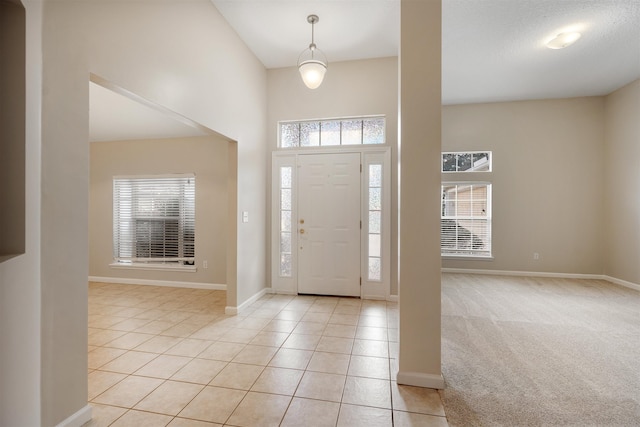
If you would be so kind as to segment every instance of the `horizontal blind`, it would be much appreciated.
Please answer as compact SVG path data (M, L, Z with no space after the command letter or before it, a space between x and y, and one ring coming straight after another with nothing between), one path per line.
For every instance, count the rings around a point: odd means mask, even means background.
M491 184L447 183L442 185L441 228L441 254L447 255L491 256Z
M145 177L115 177L113 181L114 259L120 262L168 262L193 263L195 255L195 175L177 175L175 176Z

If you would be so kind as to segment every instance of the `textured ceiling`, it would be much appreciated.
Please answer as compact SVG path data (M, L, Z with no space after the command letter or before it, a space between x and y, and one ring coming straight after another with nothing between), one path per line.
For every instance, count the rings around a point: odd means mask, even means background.
M600 95L606 94L640 77L640 0L443 0L442 48L443 86L443 100L444 104ZM307 14L315 13L321 18L316 27L316 43L326 54L330 62L398 55L400 0L211 0L249 47L267 68L295 66L299 53L309 45L311 28L306 19ZM584 35L574 46L562 50L549 50L543 43L553 36L570 28L580 30Z
M314 14L319 16L319 22L315 26L315 41L318 47L326 53L330 62L380 57L397 56L398 49L400 9L398 0L323 0L319 1L299 0L212 0L215 6L264 65L268 68L276 68L296 65L299 54L308 46L311 40L311 26L307 21L307 15Z
M602 95L607 94L640 77L640 0L476 0L443 0L443 102L448 103L461 103ZM570 30L579 31L583 35L575 44L565 49L551 50L543 44L558 33Z
M605 95L640 77L640 0L442 0L442 95L444 104L470 103ZM239 35L267 68L294 66L300 53L310 43L311 27L305 19L311 12L319 15L320 21L316 26L316 43L327 56L330 62L380 57L396 56L398 52L400 0L211 0ZM91 88L91 141L202 135L200 131L177 120L168 120L166 115L92 83ZM557 33L570 29L581 31L583 36L571 47L559 50L548 49L543 44Z

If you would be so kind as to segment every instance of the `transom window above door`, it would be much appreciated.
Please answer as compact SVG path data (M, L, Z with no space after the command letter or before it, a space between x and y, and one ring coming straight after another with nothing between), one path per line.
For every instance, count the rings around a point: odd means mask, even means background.
M364 117L302 121L289 121L279 122L278 148L319 147L331 147L349 145L372 145L385 143L385 119L382 115L372 117Z

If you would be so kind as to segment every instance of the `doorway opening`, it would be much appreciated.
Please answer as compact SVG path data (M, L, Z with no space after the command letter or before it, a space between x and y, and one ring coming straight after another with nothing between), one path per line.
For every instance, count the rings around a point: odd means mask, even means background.
M143 98L95 74L90 74L90 139L91 149L89 225L90 249L89 280L98 278L105 282L147 284L224 290L236 284L237 264L236 253L237 225L235 220L237 212L237 151L236 142L190 119ZM113 177L120 175L152 176L177 173L193 173L198 175L195 193L196 214L195 262L190 271L168 271L161 265L147 265L148 268L125 268L112 262L113 224L112 203ZM99 147L99 155L93 153Z

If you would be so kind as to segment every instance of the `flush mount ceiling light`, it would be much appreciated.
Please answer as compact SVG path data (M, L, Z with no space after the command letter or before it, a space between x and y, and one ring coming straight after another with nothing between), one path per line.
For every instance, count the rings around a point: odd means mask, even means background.
M314 26L319 20L318 15L309 15L306 21L312 25L311 40L311 45L301 53L298 59L298 67L303 80L306 86L311 89L315 89L320 86L322 82L327 69L328 63L326 57L322 51L315 46L314 39Z
M571 45L581 37L581 34L577 32L565 32L557 35L546 43L546 46L551 49L560 49L565 48Z

